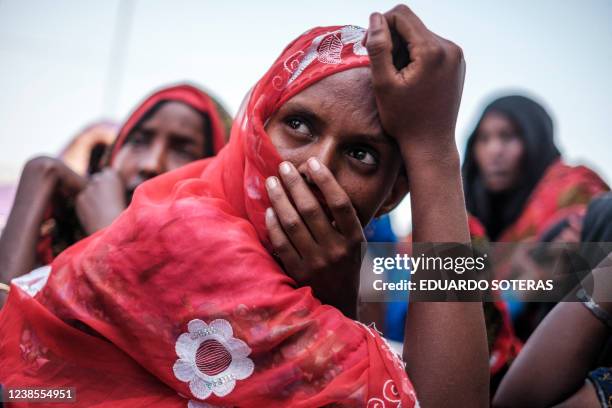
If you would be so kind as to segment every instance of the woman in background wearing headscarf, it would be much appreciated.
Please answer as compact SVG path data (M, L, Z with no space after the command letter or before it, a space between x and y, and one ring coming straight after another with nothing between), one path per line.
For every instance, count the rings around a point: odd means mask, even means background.
M473 222L482 224L489 239L494 242L530 242L546 240L550 230L564 220L566 225L573 227L576 219L582 217L589 202L594 197L610 189L596 173L584 166L571 166L564 163L553 138L553 121L543 107L534 101L523 96L505 96L494 101L486 107L474 131L468 139L463 168L464 188L468 212L476 218ZM524 341L550 308L542 304L529 304L511 300L508 304L513 317L516 333ZM497 259L495 267L504 274L509 273L511 263ZM524 252L526 247L517 247L517 251ZM519 265L518 271L530 269Z
M49 264L61 251L83 238L109 225L128 205L136 187L146 180L199 159L214 156L225 144L225 128L214 101L203 91L191 85L177 85L160 89L144 100L130 115L122 127L100 171L83 176L74 171L59 159L40 157L30 160L24 168L12 209L0 240L0 282L7 282L38 267ZM32 275L34 288L45 282L47 274L46 270ZM91 170L98 170L96 160L89 166ZM0 292L0 306L4 295Z
M610 189L596 173L584 166L570 166L564 163L553 139L553 121L544 108L532 100L522 96L506 96L493 101L485 110L475 130L468 140L463 169L465 195L468 211L483 224L491 241L514 242L538 238L558 221L574 213L583 213L586 206L594 196Z

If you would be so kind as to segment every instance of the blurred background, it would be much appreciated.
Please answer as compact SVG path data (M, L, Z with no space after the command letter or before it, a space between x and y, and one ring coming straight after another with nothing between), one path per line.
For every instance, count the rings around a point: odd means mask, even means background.
M354 24L366 27L371 11L385 11L394 6L397 1L359 1L345 2L325 0L251 2L247 1L79 0L0 0L0 194L6 201L27 158L43 153L55 155L88 123L94 120L107 119L120 122L139 101L157 87L185 80L201 85L216 96L233 115L248 90L268 68L287 43L308 28L318 25ZM461 151L485 104L500 94L518 92L534 98L549 110L555 121L557 142L568 162L588 164L609 183L612 179L609 121L612 110L612 3L608 0L570 1L539 1L517 0L512 2L472 1L468 2L415 0L408 3L430 29L462 46L467 63L467 75L457 129L458 144ZM410 225L407 200L392 216L394 229L402 236Z

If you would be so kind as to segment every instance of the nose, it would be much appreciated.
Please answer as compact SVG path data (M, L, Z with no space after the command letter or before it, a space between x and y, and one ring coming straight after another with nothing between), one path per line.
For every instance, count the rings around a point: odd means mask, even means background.
M159 138L149 145L149 149L144 153L140 163L140 168L139 170L142 176L147 179L154 177L163 173L167 170L165 141Z
M318 142L313 144L312 147L303 158L297 168L302 175L307 178L307 160L314 156L320 163L324 165L335 175L336 167L335 159L336 151L336 146L334 142L331 138L320 138Z
M498 159L502 154L504 150L504 145L503 141L499 138L496 137L489 140L486 146L486 150L488 154L488 156L492 158L493 159Z

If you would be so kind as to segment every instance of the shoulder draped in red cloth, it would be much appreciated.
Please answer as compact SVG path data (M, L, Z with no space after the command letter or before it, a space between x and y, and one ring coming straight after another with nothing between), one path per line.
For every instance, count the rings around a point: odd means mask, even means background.
M14 286L0 318L0 382L5 387L76 387L76 398L82 405L122 407L151 406L203 407L218 406L262 407L377 406L408 408L416 405L416 396L401 362L376 331L343 316L337 309L319 302L308 287L297 288L270 255L264 219L265 210L269 205L263 181L276 173L281 160L263 128L267 118L287 100L320 79L341 71L370 64L361 41L365 31L357 26L314 28L291 43L250 93L235 122L230 143L214 158L197 162L144 183L137 190L130 206L110 227L72 246L55 260L46 287L33 299Z
M558 222L572 214L583 215L589 202L598 195L609 190L608 186L594 171L584 166L570 166L558 160L547 169L542 178L535 187L518 219L501 233L498 242L517 242L537 238Z

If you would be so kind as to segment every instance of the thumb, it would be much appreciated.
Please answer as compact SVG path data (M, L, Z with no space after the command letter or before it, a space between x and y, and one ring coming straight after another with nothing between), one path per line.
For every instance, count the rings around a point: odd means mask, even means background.
M385 17L379 13L371 13L370 18L366 41L366 46L371 63L371 67L374 87L379 89L386 88L390 86L397 72L393 64L392 55L392 40L390 31Z

